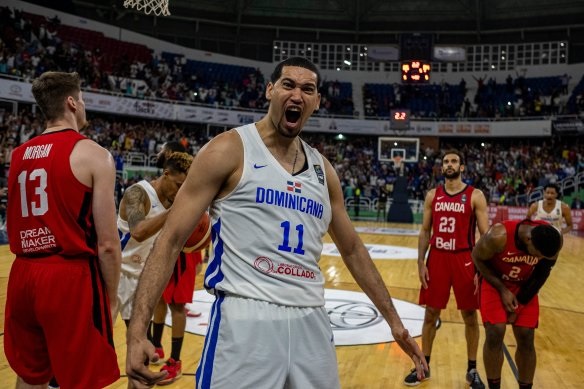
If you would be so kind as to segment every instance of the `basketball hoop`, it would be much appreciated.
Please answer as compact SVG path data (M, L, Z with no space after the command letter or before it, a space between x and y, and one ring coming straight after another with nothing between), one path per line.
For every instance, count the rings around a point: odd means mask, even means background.
M401 155L397 154L392 157L392 158L394 166L394 169L398 176L403 176L404 174L404 170L403 159Z
M397 171L398 170L401 168L402 162L402 158L400 155L396 155L392 157L393 161L394 167Z
M148 15L153 14L157 16L169 16L170 14L168 7L169 0L124 0L124 4L123 4L125 8L133 8L139 11L143 12Z

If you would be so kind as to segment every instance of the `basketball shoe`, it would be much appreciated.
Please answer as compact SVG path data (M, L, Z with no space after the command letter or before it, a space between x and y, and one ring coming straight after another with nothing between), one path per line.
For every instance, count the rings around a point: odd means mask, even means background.
M470 388L471 389L485 389L485 386L481 379L477 370L476 369L472 369L466 373L466 381Z
M151 360L150 363L154 365L159 365L163 364L164 355L164 351L162 347L155 347L155 351L156 353L159 357L160 358L156 361L155 362Z
M420 383L429 379L430 379L430 371L425 371L425 378L421 381L419 380L417 376L417 372L415 368L413 368L410 373L406 376L404 380L404 384L407 386L416 386L420 384Z
M176 361L173 358L169 358L166 362L165 366L162 367L160 371L167 371L168 373L166 377L161 381L156 384L160 385L166 385L170 384L174 382L182 376L182 365L180 360Z

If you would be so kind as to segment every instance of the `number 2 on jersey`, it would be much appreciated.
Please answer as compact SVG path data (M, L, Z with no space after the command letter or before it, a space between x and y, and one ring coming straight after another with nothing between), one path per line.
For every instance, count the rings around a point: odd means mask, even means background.
M26 188L27 181L35 182L34 193L37 197L38 201L30 200L30 207L33 216L40 216L45 214L48 210L48 199L46 190L47 184L47 174L45 169L35 169L28 176L28 171L22 171L18 177L18 181L20 188L20 197L22 217L29 217L29 200Z
M289 221L285 221L280 224L283 229L283 242L278 247L279 250L287 252L291 252L293 248L289 245L290 231L291 224ZM298 239L298 245L293 249L293 253L303 255L305 252L302 247L303 245L303 238L304 228L303 224L297 224L295 230L296 228Z

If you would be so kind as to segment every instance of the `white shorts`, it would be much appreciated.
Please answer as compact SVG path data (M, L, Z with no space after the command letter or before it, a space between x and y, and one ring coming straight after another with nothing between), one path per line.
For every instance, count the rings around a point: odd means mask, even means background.
M137 288L139 277L131 276L124 272L121 272L117 295L118 299L118 309L120 313L123 320L129 320L131 317L132 309L132 305L135 294ZM113 319L115 323L115 318L113 318Z
M324 307L289 307L220 293L211 309L209 326L200 362L196 374L196 388L230 389L234 388L275 389L285 388L296 389L331 389L340 388L334 339L328 315Z

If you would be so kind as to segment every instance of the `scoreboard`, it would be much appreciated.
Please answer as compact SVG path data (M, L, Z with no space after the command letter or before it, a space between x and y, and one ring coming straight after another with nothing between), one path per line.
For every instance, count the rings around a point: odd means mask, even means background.
M430 62L417 60L409 60L401 63L402 82L405 83L429 83L430 79L431 66Z
M391 116L390 119L390 129L395 130L408 130L410 127L410 109L393 109L389 111Z

